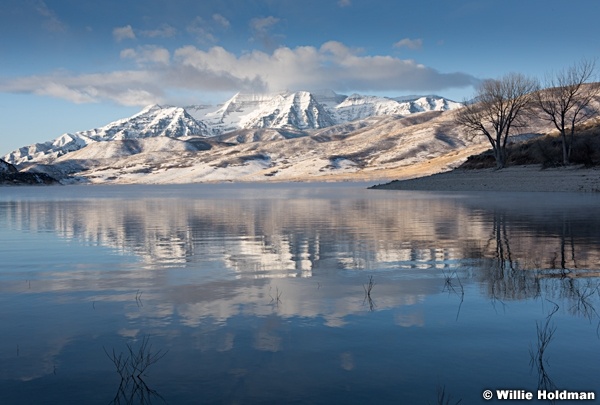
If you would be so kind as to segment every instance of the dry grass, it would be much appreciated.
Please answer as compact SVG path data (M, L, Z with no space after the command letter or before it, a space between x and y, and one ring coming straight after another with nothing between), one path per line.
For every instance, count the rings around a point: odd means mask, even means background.
M540 165L545 168L562 166L562 142L560 136L552 134L540 137L519 143L507 145L507 166L528 165ZM586 167L595 167L600 166L600 125L594 124L579 129L575 136L570 160L573 165L582 165ZM495 160L492 152L489 150L477 155L470 156L460 168L467 169L495 168Z

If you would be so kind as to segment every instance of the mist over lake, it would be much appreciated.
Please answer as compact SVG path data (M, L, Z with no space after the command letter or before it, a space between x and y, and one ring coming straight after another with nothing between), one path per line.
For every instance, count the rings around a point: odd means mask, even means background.
M484 403L482 391L501 389L593 391L597 388L600 315L600 196L591 194L375 191L360 183L314 184L209 184L166 186L119 186L9 187L0 189L0 397L2 404L38 403L238 403L359 404L438 403L440 391L465 404Z

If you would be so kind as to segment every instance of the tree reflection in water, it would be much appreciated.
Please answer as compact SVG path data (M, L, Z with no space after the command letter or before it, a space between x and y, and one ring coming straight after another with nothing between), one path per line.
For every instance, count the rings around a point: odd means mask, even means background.
M578 247L577 240L581 233L589 228L574 221L567 215L557 216L555 223L542 225L536 223L527 227L528 231L534 230L536 236L547 240L547 246L554 246L554 250L546 260L536 255L538 251L527 252L526 246L516 243L519 254L514 254L514 238L523 243L523 238L519 238L523 225L518 226L519 220L504 210L494 210L490 215L491 235L483 249L482 255L489 264L479 275L494 306L498 301L505 307L507 300L542 299L551 303L552 308L542 321L536 321L536 344L530 348L530 366L538 374L538 389L550 391L557 389L557 385L549 375L547 349L554 339L557 328L552 320L561 307L552 300L561 301L571 315L584 317L591 322L597 322L596 332L600 339L600 315L596 309L595 305L600 297L600 273L597 268L597 263L590 269L583 265L587 253L585 248Z
M473 393L473 384L565 386L589 389L599 368L590 352L596 350L600 270L600 199L576 195L550 204L556 195L453 194L342 192L314 194L315 185L297 187L288 196L282 186L257 191L245 186L237 196L211 186L153 189L144 197L138 188L92 188L69 199L47 197L48 190L34 199L0 196L0 219L4 231L2 297L3 319L39 319L16 330L7 320L3 334L7 347L17 347L17 356L3 356L4 388L21 401L28 384L45 393L41 376L54 378L53 363L68 371L82 359L69 353L102 353L75 345L89 345L89 336L123 336L123 330L160 336L174 361L153 369L160 387L144 375L165 353L153 351L147 338L122 350L106 350L114 367L102 360L109 375L117 371L120 383L96 388L98 399L107 393L114 403L163 402L155 387L171 400L195 398L205 394L218 399L254 397L265 402L279 403L292 396L315 404L315 391L337 396L360 403L360 394L372 395L373 383L398 404L401 388L408 392L434 394L430 369L444 370L448 391L440 390L438 400L450 403L448 393L475 404L482 392ZM55 328L54 319L61 313L76 327ZM548 323L548 299L561 306ZM91 198L89 193L118 192L118 198ZM100 369L94 357L85 364L86 370ZM488 302L506 309L496 317ZM263 331L264 318L277 321ZM41 242L50 242L45 249L30 249ZM348 381L349 391L340 390L341 381ZM452 370L460 363L466 375ZM341 367L335 352L344 353ZM531 349L533 371L526 350ZM490 356L483 368L482 355ZM418 403L414 397L403 402ZM37 403L32 393L29 403Z

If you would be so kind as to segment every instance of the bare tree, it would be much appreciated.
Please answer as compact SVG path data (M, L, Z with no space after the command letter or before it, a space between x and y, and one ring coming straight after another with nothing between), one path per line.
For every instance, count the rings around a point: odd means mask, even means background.
M457 112L456 122L474 135L485 135L492 147L496 162L496 168L500 169L506 166L506 146L511 130L525 125L524 117L532 104L532 94L538 87L537 82L521 74L511 73L497 80L486 80L478 86L474 102L468 103Z
M584 121L598 113L598 108L592 105L592 101L600 95L600 83L590 83L594 78L595 62L583 60L553 75L546 75L545 84L546 89L536 93L536 102L542 112L542 116L551 121L558 130L562 140L563 165L569 165L576 127Z

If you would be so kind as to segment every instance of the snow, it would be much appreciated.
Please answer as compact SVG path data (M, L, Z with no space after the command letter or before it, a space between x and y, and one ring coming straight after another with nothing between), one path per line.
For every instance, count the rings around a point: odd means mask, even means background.
M335 121L329 115L321 105L317 103L313 96L308 92L298 92L287 94L279 94L272 98L268 101L261 103L260 107L246 115L241 117L238 124L240 128L280 128L313 129L334 125Z
M161 136L179 137L192 135L205 136L211 135L210 131L204 123L198 122L192 117L182 107L163 107L156 105L150 105L140 112L127 119L119 120L109 124L105 127L76 133L82 135L87 136L96 141L103 141L142 138Z
M74 134L64 134L54 140L23 147L6 155L4 159L8 162L16 165L27 162L53 160L65 154L74 152L94 143L101 142L116 141L155 137L182 138L196 136L206 136L212 134L206 125L193 119L182 107L163 107L156 105L151 105L129 118L118 120L103 127L85 131L81 131Z
M80 150L57 158L52 165L53 170L72 174L84 182L97 183L124 183L156 184L235 181L304 181L308 180L327 181L349 179L389 178L398 170L413 165L418 165L438 157L444 158L443 168L454 164L468 156L466 150L472 147L473 154L486 147L484 138L467 142L455 126L452 113L428 114L417 120L414 116L405 118L395 116L372 117L358 124L343 124L314 132L315 135L293 138L285 138L236 144L210 141L210 150L195 150L187 147L194 144L188 139L176 139L161 137L134 140L114 141L107 144L96 143Z
M366 157L374 152L373 162L389 153L386 149L401 147L399 141L384 140L382 147L374 145L384 136L388 138L407 126L416 126L435 117L424 115L422 119L402 121L403 117L426 111L443 111L457 108L461 105L439 97L428 96L405 100L355 94L348 96L337 94L329 89L315 92L301 91L270 94L237 94L218 107L198 106L183 107L150 105L131 117L115 121L103 127L75 133L64 134L53 140L23 147L6 155L3 159L12 164L53 165L44 169L55 174L78 174L92 182L181 182L234 180L283 179L357 172L370 163ZM420 159L427 154L409 152L411 159ZM212 139L198 143L199 138ZM255 159L247 156L268 156ZM396 154L389 159L398 159ZM237 150L231 144L240 146Z
M272 128L318 129L379 115L407 115L417 112L435 110L448 110L458 108L460 104L436 96L418 97L401 101L397 99L356 94L349 96L341 95L329 90L321 90L314 92L303 91L268 94L250 94L238 93L219 107L211 110L205 106L201 108L194 106L186 107L195 118L206 123L212 130L215 135L241 129Z

